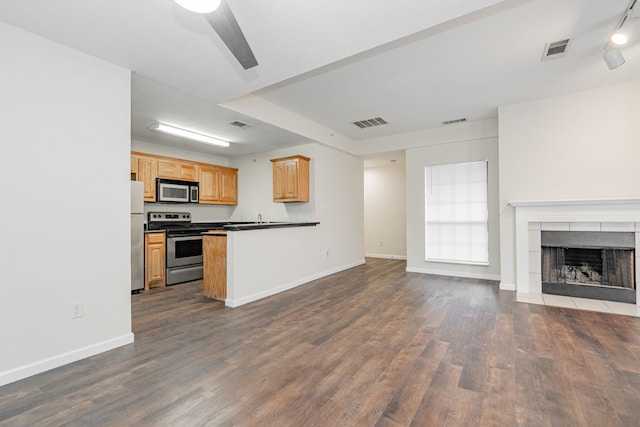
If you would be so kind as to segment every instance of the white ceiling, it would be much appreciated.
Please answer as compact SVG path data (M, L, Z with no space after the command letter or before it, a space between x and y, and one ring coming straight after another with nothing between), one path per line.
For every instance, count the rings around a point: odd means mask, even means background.
M286 111L345 142L345 150L361 155L367 140L442 126L442 121L463 118L473 122L497 117L497 106L565 94L640 79L640 41L623 48L626 65L609 71L601 57L607 41L631 1L627 0L399 0L394 2L363 0L227 0L260 65L244 71L203 17L184 10L171 0L3 0L0 4L0 20L132 70L132 138L219 156L232 157L301 144L317 138L303 127L290 126L282 120L257 120L276 115L239 113L220 105L233 106L233 99L250 94L264 102L264 109ZM157 120L205 132L235 142L230 149L216 148L154 133L147 128ZM545 43L572 38L566 57L541 62ZM382 117L390 124L363 130L351 122L376 117ZM252 125L243 130L228 124L237 120ZM389 147L390 156L397 158L403 147ZM640 28L640 19L632 19L627 25ZM381 153L368 153L379 161Z

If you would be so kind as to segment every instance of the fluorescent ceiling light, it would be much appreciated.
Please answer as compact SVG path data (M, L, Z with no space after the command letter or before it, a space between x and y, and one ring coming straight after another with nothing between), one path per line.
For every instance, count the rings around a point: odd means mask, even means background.
M193 12L200 13L209 13L215 11L219 6L222 0L175 0L179 5L188 10Z
M229 142L210 136L179 128L165 124L161 123L155 123L151 125L150 129L193 140L201 142L215 145L225 147L229 147Z

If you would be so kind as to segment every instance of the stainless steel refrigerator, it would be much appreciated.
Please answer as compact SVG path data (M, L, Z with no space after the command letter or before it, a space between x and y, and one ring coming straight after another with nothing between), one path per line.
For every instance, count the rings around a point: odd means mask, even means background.
M131 291L137 291L144 288L144 183L131 180Z

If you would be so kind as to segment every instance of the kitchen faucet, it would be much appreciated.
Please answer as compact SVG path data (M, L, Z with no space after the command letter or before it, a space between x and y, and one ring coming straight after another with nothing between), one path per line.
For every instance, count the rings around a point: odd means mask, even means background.
M262 223L263 222L261 213L259 213L258 216L258 223Z

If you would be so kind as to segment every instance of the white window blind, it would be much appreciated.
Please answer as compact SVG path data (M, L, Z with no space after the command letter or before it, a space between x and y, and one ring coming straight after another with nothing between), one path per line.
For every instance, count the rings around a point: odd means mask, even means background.
M425 260L430 261L488 265L488 248L487 161L431 166L425 166Z

